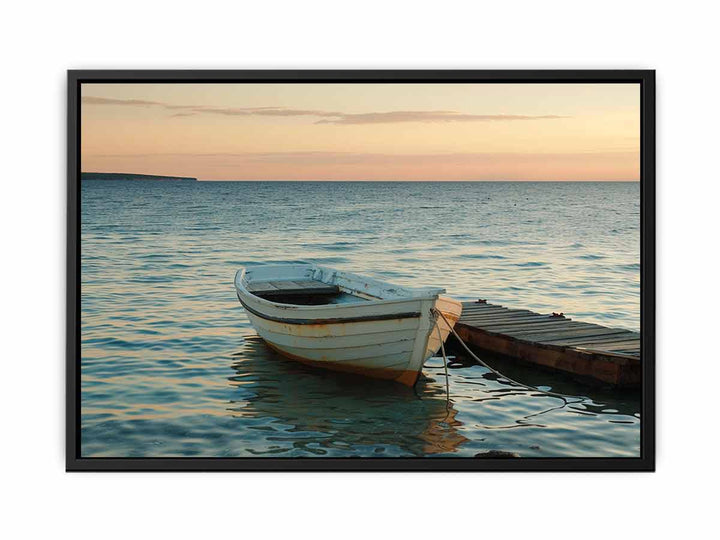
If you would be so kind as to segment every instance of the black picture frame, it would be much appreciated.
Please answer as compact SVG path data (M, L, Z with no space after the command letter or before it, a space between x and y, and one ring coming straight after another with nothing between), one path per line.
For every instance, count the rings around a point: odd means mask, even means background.
M655 291L655 70L68 70L67 93L67 239L66 400L66 471L651 471L655 470ZM519 459L429 458L104 458L80 457L80 294L81 290L80 257L80 86L86 83L341 83L382 83L639 83L641 90L641 146L640 169L641 221L640 237L641 285L641 357L642 361L640 458L523 458Z

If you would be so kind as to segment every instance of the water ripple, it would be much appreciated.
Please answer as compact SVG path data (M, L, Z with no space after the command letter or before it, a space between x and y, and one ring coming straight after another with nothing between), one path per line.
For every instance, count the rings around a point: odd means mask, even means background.
M306 368L277 356L257 337L235 297L232 281L238 267L305 260L331 265L408 285L441 285L459 299L487 298L491 302L544 311L562 311L573 318L637 330L639 325L639 189L637 184L441 183L240 183L82 182L82 454L88 456L469 456L494 450L512 451L524 456L637 456L640 428L639 402L632 396L605 394L544 373L489 358L510 377L586 398L579 404L559 408L557 399L513 387L455 351L450 366L451 408L446 408L443 361L431 358L416 389Z

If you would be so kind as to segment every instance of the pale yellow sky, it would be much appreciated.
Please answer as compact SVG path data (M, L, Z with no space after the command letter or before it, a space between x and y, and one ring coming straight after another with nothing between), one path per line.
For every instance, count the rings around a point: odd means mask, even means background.
M82 84L81 170L187 176L208 180L638 180L640 151L640 89L638 84Z

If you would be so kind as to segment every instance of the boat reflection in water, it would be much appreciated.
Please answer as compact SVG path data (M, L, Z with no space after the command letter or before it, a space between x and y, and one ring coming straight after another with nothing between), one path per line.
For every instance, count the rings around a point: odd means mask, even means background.
M370 456L382 457L444 455L453 454L468 439L458 432L459 422L455 417L457 413L446 400L444 381L422 377L414 389L396 383L312 368L286 359L274 352L258 337L247 337L243 349L235 353L233 367L237 373L229 379L239 395L230 403L229 410L234 417L241 418L266 441L266 450L251 451L254 455L277 456L314 456L337 457Z

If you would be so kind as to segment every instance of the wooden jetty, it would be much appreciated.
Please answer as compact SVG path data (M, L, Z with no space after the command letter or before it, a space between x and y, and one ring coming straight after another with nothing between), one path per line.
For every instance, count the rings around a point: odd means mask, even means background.
M641 386L640 334L626 330L609 328L598 325L574 321L561 314L542 314L520 309L512 309L481 300L476 302L464 302L462 315L455 328L459 336L467 343L481 350L564 372L588 381L629 388Z

